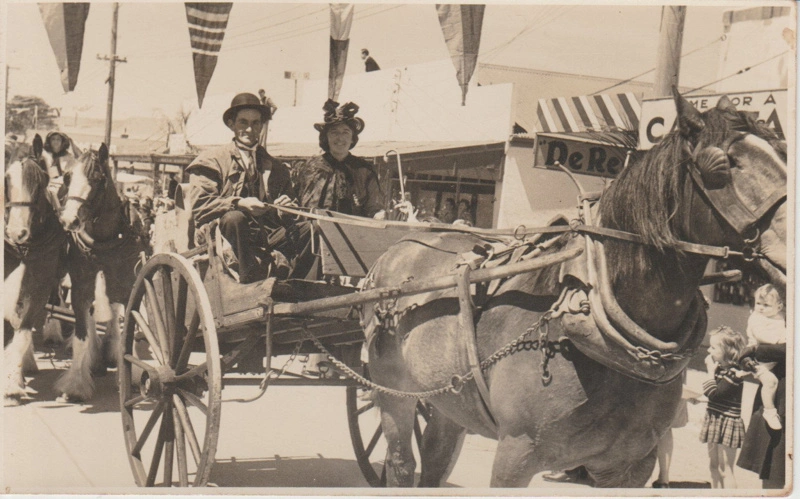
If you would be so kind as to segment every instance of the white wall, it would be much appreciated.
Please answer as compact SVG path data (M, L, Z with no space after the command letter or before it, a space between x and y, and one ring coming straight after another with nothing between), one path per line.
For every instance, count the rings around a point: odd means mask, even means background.
M539 226L552 218L558 213L563 214L569 218L577 217L578 189L565 173L534 167L533 147L529 145L512 144L507 152L502 183L495 192L499 201L494 225L499 228L509 228L524 225L530 227ZM606 181L599 177L583 175L575 175L586 191L599 191L603 189Z
M359 116L366 122L365 129L359 139L364 142L379 141L435 142L440 141L505 141L511 132L512 122L512 84L503 84L482 86L470 85L465 107L461 105L461 93L453 63L449 59L410 66L345 76L338 102L343 103L351 101L360 106ZM328 79L304 81L303 97L298 106L284 106L278 109L269 125L268 143L318 143L318 133L312 125L323 120L322 107L327 98ZM225 143L233 136L222 122L222 115L234 95L207 96L202 110L194 109L187 124L187 138L193 145L208 145Z

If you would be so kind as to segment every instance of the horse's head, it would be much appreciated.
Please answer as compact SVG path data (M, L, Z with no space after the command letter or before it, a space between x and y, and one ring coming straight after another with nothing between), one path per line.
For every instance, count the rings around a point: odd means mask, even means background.
M654 262L664 261L664 251L682 241L729 248L754 256L754 252L766 255L785 272L786 250L785 204L787 175L785 143L750 114L736 109L728 98L722 97L715 108L702 113L675 91L675 100L678 114L677 128L652 149L623 171L601 200L601 218L604 225L640 234L650 246L614 244L609 254L622 274L635 275L648 270ZM679 269L673 265L664 264L663 269Z
M5 172L5 214L6 220L5 235L8 240L15 244L23 244L27 242L36 228L36 223L41 223L50 207L46 194L46 189L49 179L42 158L42 138L37 134L33 141L32 147L19 147L12 158Z
M710 214L703 215L696 202L692 202L688 211L683 217L686 222L686 238L708 244L726 245L749 254L761 253L786 276L786 207L787 163L786 146L773 132L757 121L751 113L737 110L727 97L722 97L715 108L701 114L686 99L674 92L679 115L678 120L679 131L686 154L686 167L695 190L695 196L704 202Z
M108 163L108 150L105 144L102 144L98 151L88 150L80 155L76 162L64 173L64 181L67 188L67 195L60 218L64 228L69 231L76 231L84 229L87 220L95 215L97 211L103 207L102 199L109 188L114 188Z

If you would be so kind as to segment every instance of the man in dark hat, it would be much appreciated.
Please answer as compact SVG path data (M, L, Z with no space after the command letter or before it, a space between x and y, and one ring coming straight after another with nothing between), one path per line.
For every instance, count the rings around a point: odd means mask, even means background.
M228 144L202 152L187 168L193 201L192 214L196 227L195 236L204 237L202 227L217 219L221 234L230 244L238 260L239 282L244 283L257 281L272 275L280 277L296 276L302 278L310 265L310 224L306 222L294 223L273 206L296 206L289 169L267 153L266 149L258 144L259 134L271 117L271 109L262 104L257 96L249 93L235 95L230 107L223 115L223 121L234 133L233 140ZM207 242L198 239L198 245Z

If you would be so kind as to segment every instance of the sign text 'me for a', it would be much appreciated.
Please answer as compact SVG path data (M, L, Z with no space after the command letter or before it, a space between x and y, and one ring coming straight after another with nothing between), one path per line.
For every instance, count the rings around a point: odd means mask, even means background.
M603 143L599 141L576 140L565 134L538 133L536 143L534 157L534 167L560 170L555 163L560 163L574 173L614 178L623 170L627 153L627 149L616 144Z
M763 91L721 94L715 95L691 96L684 97L701 112L711 110L723 95L727 95L738 110L757 113L757 120L776 132L780 137L784 138L784 128L788 118L787 97L787 90ZM642 106L641 118L639 122L639 150L645 150L650 149L671 131L677 115L672 97L643 101Z

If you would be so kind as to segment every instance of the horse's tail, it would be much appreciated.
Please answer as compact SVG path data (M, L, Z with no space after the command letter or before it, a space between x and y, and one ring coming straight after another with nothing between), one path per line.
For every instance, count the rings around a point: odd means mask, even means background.
M17 330L20 325L20 319L16 312L21 290L22 281L25 271L25 264L21 263L4 281L4 319L10 323Z

